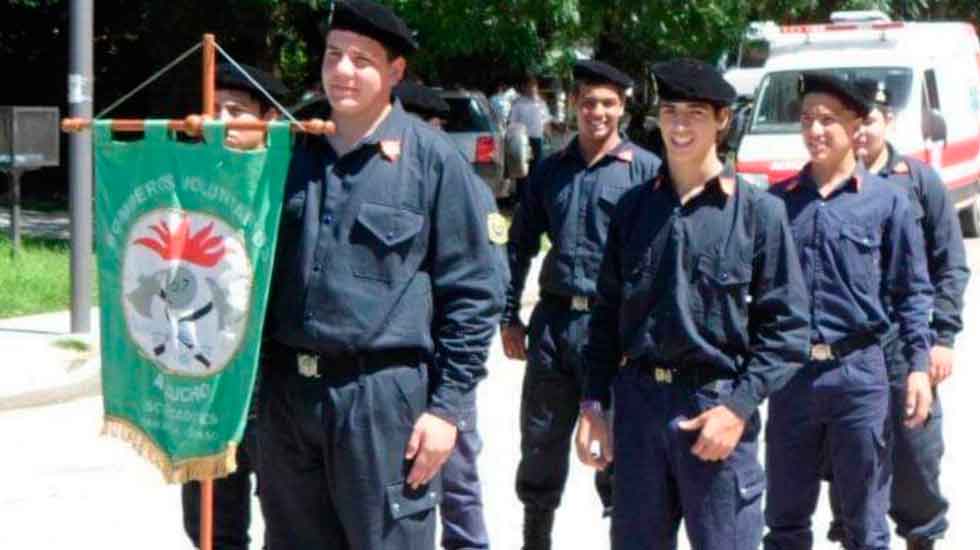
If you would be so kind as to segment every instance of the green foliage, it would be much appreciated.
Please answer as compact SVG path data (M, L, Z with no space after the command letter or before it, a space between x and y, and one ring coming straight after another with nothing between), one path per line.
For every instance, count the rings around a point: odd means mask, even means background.
M69 257L69 243L65 241L24 238L21 252L14 258L11 254L11 242L5 234L0 239L0 318L10 317L64 309L68 306L70 298Z

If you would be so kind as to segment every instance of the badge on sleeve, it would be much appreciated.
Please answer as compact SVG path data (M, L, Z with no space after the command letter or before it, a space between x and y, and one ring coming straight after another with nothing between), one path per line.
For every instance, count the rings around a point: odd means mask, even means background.
M495 244L502 245L507 243L508 239L508 225L506 220L499 212L493 212L488 215L487 222L488 232L490 241Z

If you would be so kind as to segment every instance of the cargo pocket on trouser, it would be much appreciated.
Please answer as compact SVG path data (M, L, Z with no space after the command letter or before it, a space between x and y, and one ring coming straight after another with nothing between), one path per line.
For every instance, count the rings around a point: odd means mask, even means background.
M414 490L403 481L385 487L388 522L382 535L383 546L385 550L427 550L434 547L435 525L435 515L433 511L442 499L441 475L437 475L429 483Z
M761 543L763 527L762 496L766 487L766 476L761 466L754 457L746 457L735 469L736 487L734 527L735 535L732 548L736 550L756 550Z

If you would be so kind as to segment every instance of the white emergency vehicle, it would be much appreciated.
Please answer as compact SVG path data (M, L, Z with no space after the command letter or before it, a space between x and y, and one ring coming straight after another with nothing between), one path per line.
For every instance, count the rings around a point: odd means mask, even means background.
M762 186L775 183L796 173L808 158L800 133L800 105L797 89L800 72L813 70L828 71L848 80L865 77L880 81L898 102L895 129L889 139L902 153L922 159L938 170L960 210L964 233L970 236L980 236L980 204L978 200L978 176L980 172L980 47L976 31L970 24L950 22L931 23L889 21L880 19L875 21L847 21L825 24L782 26L778 38L771 39L765 74L756 92L751 122L738 147L736 167L738 172L754 184Z

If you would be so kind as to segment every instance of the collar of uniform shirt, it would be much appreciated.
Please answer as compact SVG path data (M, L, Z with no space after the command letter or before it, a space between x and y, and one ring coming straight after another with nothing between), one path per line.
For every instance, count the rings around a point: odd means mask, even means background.
M634 154L631 143L624 134L620 133L620 143L615 147L606 153L602 158L610 157L626 163L631 163L634 159ZM577 135L560 151L560 158L565 159L572 159L585 162L579 144L579 136ZM596 164L603 159L598 159L595 164Z
M729 163L725 163L721 172L716 176L707 181L703 186L702 191L691 197L688 202L707 191L714 189L720 190L726 197L730 197L734 194L736 187L736 179L734 167ZM653 181L653 187L654 191L659 190L665 181L669 181L670 179L668 164L665 162L661 164L660 171ZM676 191L672 185L668 187L670 191L676 195Z
M826 197L828 199L843 191L851 191L856 193L860 193L862 188L862 182L870 175L862 163L858 162L854 171L850 176L836 185ZM807 163L800 172L797 184L788 189L792 191L804 189L808 189L819 196L820 194L818 186L811 174L811 163Z
M884 166L878 175L885 177L892 174L907 174L909 170L908 165L890 142L886 142L885 145L887 152L888 158Z
M360 140L347 154L366 146L374 146L390 160L398 160L392 157L392 152L396 158L400 152L401 130L404 125L403 121L407 116L399 100L395 99L388 114L372 132ZM391 145L393 141L398 147L398 152L394 151ZM323 143L329 147L329 143L324 136Z

